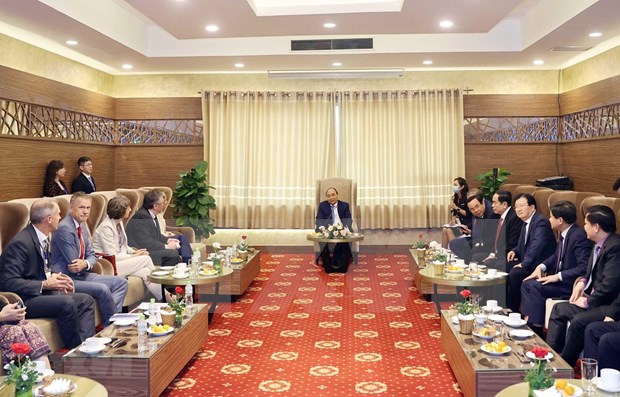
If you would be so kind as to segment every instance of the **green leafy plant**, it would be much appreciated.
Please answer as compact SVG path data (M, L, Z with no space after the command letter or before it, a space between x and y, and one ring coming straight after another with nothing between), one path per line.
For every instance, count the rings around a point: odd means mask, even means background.
M480 181L480 189L482 190L484 197L490 200L495 193L504 182L511 173L504 169L498 168L497 176L494 180L494 175L493 170L486 172L475 177L475 179Z
M34 362L29 358L28 354L31 352L31 348L29 344L19 343L12 343L11 348L16 356L16 360L12 360L7 364L4 367L8 375L6 381L9 383L14 383L18 391L23 390L30 390L36 381L39 375Z
M458 314L465 316L465 315L469 315L473 314L474 306L470 299L471 292L467 289L465 289L460 292L460 295L464 298L464 302L457 302L456 305L457 310Z
M447 256L443 253L436 253L434 256L433 260L437 262L445 263L447 260Z
M543 347L537 346L531 350L538 362L529 370L524 379L530 386L529 396L533 396L533 390L539 390L546 389L554 385L554 380L551 374L557 370L553 368L546 367L547 361L546 357L549 351Z
M177 226L189 226L194 229L198 237L203 236L207 239L211 234L215 234L213 220L210 216L210 211L216 209L215 198L209 194L209 190L215 188L209 185L207 172L208 164L206 161L200 161L188 172L179 174L181 179L177 182L173 195L174 201L172 205Z
M422 240L423 236L423 234L419 234L418 237L420 240L417 241L414 245L415 248L418 249L426 249L427 247L426 243Z

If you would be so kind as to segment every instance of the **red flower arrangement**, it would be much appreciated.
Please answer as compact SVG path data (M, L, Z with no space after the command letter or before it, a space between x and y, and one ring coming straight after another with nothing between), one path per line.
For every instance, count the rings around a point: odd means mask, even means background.
M16 355L17 363L14 359L4 366L4 368L7 372L7 382L15 384L17 390L27 390L31 388L36 381L39 375L34 362L30 360L28 355L31 351L31 348L29 344L21 343L15 343L11 345L11 349Z
M524 380L528 382L530 386L529 397L534 395L534 390L539 390L546 389L554 385L554 381L550 374L558 370L555 368L546 368L547 361L546 357L550 350L539 346L537 346L531 350L538 362L537 364L532 363L533 367L525 376Z
M168 305L177 315L181 315L186 307L184 300L185 295L185 291L183 287L177 286L174 291L175 293Z
M463 316L472 315L474 310L474 306L470 300L471 291L467 289L463 289L460 293L460 295L466 300L463 302L458 302L456 305L457 310L459 314Z

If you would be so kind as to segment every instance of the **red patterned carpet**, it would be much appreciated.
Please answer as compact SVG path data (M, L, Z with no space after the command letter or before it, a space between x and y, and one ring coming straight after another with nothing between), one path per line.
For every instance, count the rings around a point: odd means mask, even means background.
M459 388L440 348L439 319L434 305L423 300L412 285L408 270L408 255L361 254L359 264L350 266L348 274L327 274L313 266L313 254L261 254L261 272L244 296L233 304L219 304L205 344L164 393L168 397L306 396L329 397L364 395L401 396L460 396Z

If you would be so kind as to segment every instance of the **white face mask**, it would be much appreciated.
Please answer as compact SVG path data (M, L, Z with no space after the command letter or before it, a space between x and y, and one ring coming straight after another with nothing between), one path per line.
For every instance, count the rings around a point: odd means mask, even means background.
M460 189L459 186L453 186L453 191L455 194L458 193L459 189Z

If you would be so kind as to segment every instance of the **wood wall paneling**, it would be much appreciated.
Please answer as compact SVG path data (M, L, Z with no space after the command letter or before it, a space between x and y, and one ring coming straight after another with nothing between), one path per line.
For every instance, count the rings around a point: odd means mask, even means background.
M525 117L530 116L534 117L555 116L559 116L558 100L558 96L554 94L526 95L463 95L464 117L475 117Z
M560 110L562 115L564 115L595 108L620 103L620 76L610 78L564 93L560 94Z
M593 139L575 142L569 142L561 144L561 165L566 175L570 176L573 180L577 191L592 191L611 196L615 196L612 191L613 182L620 176L620 138L611 138Z
M82 156L89 156L93 161L93 174L98 190L109 190L114 188L114 146L92 143L61 141L35 140L26 138L6 136L0 136L0 146L3 154L0 158L0 169L4 170L0 185L0 201L6 201L17 198L41 197L45 170L48 163L54 159L63 161L67 172L63 180L69 189L72 180L79 172L77 165L77 159Z
M202 111L201 98L120 98L116 99L116 119L121 120L146 120L150 119L165 120L202 120Z
M109 118L114 118L115 106L114 98L62 83L6 67L0 65L0 97L33 104L74 111Z

